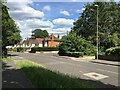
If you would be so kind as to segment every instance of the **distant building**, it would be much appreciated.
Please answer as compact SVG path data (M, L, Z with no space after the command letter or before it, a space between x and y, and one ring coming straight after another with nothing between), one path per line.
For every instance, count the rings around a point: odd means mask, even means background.
M28 39L27 39L17 43L17 44L14 45L14 47L27 47L28 48L33 47L37 46L35 47L57 47L59 44L60 36L58 33L58 37L55 37L53 33L48 37L44 38Z

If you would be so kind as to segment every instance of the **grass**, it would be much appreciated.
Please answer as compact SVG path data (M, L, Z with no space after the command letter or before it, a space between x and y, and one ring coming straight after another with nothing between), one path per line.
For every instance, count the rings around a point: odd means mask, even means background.
M98 88L98 85L96 83L92 82L89 80L82 79L74 77L69 76L58 72L56 72L49 70L45 67L41 65L30 61L25 60L23 61L18 61L14 63L18 66L16 67L18 67L24 71L26 75L31 81L36 88L69 88L68 90L72 89L73 88Z
M3 57L2 60L2 62L5 62L13 60L9 57L11 56L6 56L8 57Z

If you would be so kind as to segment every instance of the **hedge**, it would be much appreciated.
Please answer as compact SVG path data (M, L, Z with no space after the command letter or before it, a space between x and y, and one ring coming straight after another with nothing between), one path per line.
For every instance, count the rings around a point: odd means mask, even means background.
M15 51L16 53L17 49L18 48L7 48L8 51Z
M26 49L22 47L18 47L17 50L17 52L24 52L25 50Z
M82 52L67 52L63 53L58 53L59 55L66 56L76 57L80 57L81 55L81 57L85 54Z
M31 48L31 51L30 52L43 51L58 51L58 47L35 47Z
M109 48L105 51L105 55L113 55L117 56L120 55L120 46L116 46L118 47L113 47Z

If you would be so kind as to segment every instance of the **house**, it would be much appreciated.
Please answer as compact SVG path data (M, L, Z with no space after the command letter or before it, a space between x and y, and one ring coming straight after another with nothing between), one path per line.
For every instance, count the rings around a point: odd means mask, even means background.
M55 37L53 33L49 36L50 37L45 38L46 43L47 41L47 46L50 47L55 47L59 45L60 35L58 33L58 37Z
M36 38L35 42L35 46L42 47L43 47L43 39L41 38Z
M48 37L46 38L41 38L31 39L27 39L17 43L17 44L14 45L14 47L25 47L27 48L36 47L34 46L39 47L55 47L59 45L59 40L60 36L58 33L58 37L55 37L53 33Z

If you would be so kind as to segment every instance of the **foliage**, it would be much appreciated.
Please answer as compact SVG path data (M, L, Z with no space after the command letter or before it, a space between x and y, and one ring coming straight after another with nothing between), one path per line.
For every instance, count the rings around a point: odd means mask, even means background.
M33 33L31 37L32 38L44 38L49 36L48 32L46 30L36 29L35 30L31 32Z
M25 50L25 48L21 47L17 47L17 52L24 52Z
M5 62L13 60L8 56L7 57L3 57L2 60L2 62Z
M113 55L117 56L115 55L120 56L120 46L116 46L118 47L112 47L107 49L105 53L107 55L112 55L113 57Z
M103 86L97 83L86 80L80 78L72 77L68 75L67 75L57 72L52 71L44 67L43 65L39 64L29 61L25 60L27 61L19 61L15 62L18 67L25 72L26 75L31 81L36 88L57 88L55 89L64 88L68 88L68 90L73 90L73 88L97 88Z
M59 53L57 54L62 55L63 55L67 53L68 52L83 52L84 55L88 55L95 54L95 46L94 46L88 41L84 39L79 36L78 37L75 33L71 33L66 36L62 37L61 42L61 44L59 46Z
M58 51L58 47L32 47L31 50L31 52L42 51Z
M9 15L7 6L6 6L2 4L2 48L4 52L3 51L3 55L6 54L7 50L6 52L7 49L5 49L6 46L13 45L19 41L21 40L20 31L16 25L14 21Z
M17 50L17 48L7 48L8 51L12 51L16 52Z
M95 7L96 3L98 6L98 30L99 46L105 47L103 48L106 49L110 47L117 46L119 46L120 44L120 18L119 20L120 14L120 3L117 3L113 1L108 2L104 2L105 1L103 0L103 2L100 2L89 3L83 7L85 8L85 9L82 14L74 24L74 25L71 32L75 32L78 35L87 40L92 42L95 46L96 44L96 33L97 25L96 27L97 21L97 7Z
M61 55L62 55L74 57L80 57L81 56L82 57L83 56L83 52L67 52L63 54L58 54Z

